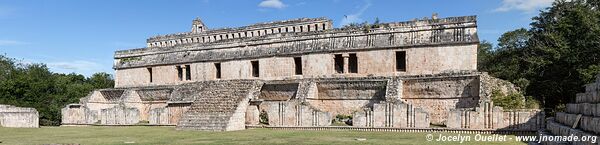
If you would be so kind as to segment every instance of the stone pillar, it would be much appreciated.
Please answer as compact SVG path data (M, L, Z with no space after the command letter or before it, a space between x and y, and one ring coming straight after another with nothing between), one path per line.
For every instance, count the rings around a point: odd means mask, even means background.
M348 69L349 63L349 54L342 54L343 60L343 73L348 73L349 71L349 67Z

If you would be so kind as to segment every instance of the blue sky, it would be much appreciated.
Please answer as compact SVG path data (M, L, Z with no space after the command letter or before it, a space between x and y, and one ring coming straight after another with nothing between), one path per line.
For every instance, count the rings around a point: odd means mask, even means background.
M147 0L143 1L111 0L0 0L0 53L19 59L27 63L46 63L52 71L64 73L76 72L88 76L96 72L107 72L112 74L113 55L115 50L144 47L146 38L155 35L189 31L192 19L200 17L209 28L234 27L247 25L259 22L282 20L303 17L327 17L333 20L335 28L345 23L371 21L378 17L382 22L405 21L415 18L430 17L432 13L438 13L439 17L477 15L480 40L486 40L495 43L501 33L523 27L528 28L532 16L536 16L539 10L551 5L552 0L397 0L210 0Z

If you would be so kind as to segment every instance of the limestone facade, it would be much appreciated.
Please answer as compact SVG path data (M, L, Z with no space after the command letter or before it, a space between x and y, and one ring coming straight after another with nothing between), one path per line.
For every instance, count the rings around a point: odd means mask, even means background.
M200 130L223 131L244 129L245 125L257 125L261 123L271 126L330 126L337 115L353 115L353 127L364 127L428 128L430 124L449 125L448 118L455 114L455 109L474 110L489 98L490 87L512 89L511 84L490 84L488 80L495 80L484 73L477 72L477 47L479 42L475 15L460 17L438 18L386 23L371 28L332 28L331 20L324 18L308 18L262 23L236 28L210 29L199 19L193 20L191 32L152 37L147 40L147 47L114 52L115 89L96 90L76 104L66 106L63 110L63 124L133 125L146 122L152 125L176 125L179 130Z
M38 128L39 126L39 115L38 111L34 108L29 108L17 107L9 105L0 105L0 127L7 127L28 128Z

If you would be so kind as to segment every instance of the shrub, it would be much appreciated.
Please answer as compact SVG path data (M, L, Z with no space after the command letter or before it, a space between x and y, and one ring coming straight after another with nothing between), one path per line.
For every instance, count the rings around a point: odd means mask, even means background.
M507 95L498 90L493 90L492 93L491 97L493 102L494 102L495 106L499 106L504 108L505 109L536 109L540 107L539 102L534 98L530 96L525 96L521 93L511 93Z
M266 112L267 111L262 110L259 115L259 123L263 124L267 124L268 126L269 122L268 116Z

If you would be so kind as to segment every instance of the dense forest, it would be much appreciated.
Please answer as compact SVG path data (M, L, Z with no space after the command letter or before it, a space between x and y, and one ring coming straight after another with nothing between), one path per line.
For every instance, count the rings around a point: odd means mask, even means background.
M112 76L106 73L97 73L87 78L85 76L73 73L69 74L52 73L45 64L26 64L3 55L0 55L0 104L5 104L14 105L22 107L32 107L37 109L39 113L41 125L60 125L60 110L67 104L79 102L79 98L86 96L92 89L108 88L112 88L114 83Z
M576 93L584 91L582 85L592 82L600 70L600 0L558 0L552 6L541 11L538 16L533 17L529 29L522 28L504 33L499 39L496 46L486 41L482 41L479 47L478 63L479 71L487 72L493 76L510 81L520 87L526 97L513 97L532 99L541 103L545 109L561 109L565 103L573 100ZM114 79L108 73L97 73L89 77L77 74L67 74L53 73L43 64L25 64L6 56L0 55L0 104L7 104L35 108L40 112L40 125L58 125L60 121L60 109L70 103L75 103L94 89L113 88ZM505 105L511 104L509 96L508 102L497 102Z
M574 100L576 93L584 92L582 85L592 82L600 70L600 0L559 0L554 2L552 6L541 11L538 16L533 17L529 29L522 28L504 33L498 40L497 46L493 47L489 42L483 41L479 47L478 62L479 71L489 72L492 76L511 81L522 89L527 96L531 96L540 101L545 108L552 109L561 109L566 103Z

